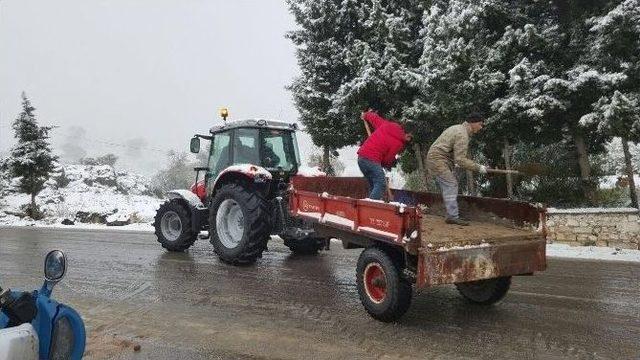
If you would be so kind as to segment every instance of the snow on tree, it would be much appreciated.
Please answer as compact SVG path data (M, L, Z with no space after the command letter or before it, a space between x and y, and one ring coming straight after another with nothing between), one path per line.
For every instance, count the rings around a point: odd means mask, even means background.
M624 0L603 16L596 16L587 20L586 24L590 26L591 39L594 45L591 54L591 63L606 76L613 77L620 79L615 84L613 93L603 95L597 102L592 105L592 112L583 116L580 124L594 126L601 135L620 137L625 161L625 173L629 179L631 200L632 206L638 207L638 199L635 190L633 161L628 142L638 143L640 139L640 0Z
M286 35L296 46L296 54L301 73L289 88L292 92L295 104L300 114L300 119L316 145L335 149L355 142L358 138L356 133L348 130L353 128L354 120L329 113L332 107L332 96L349 75L349 66L345 61L345 46L357 36L358 20L358 0L326 0L322 1L304 0L300 1L288 0L288 5L299 27Z
M420 76L416 77L421 94L414 100L408 112L411 116L428 124L429 131L424 141L433 141L447 127L462 121L467 114L474 111L488 113L490 103L496 96L505 79L505 74L499 69L487 66L487 60L496 41L501 37L509 17L509 11L501 1L483 1L477 2L462 0L434 1L433 5L427 10L423 19L422 42L422 51L419 67L415 70Z
M626 171L625 157L621 139L622 138L616 137L606 145L606 155L604 159L603 169L604 173L609 175L620 174L624 174ZM640 172L640 146L632 143L629 146L629 150L631 157L633 160L633 171L636 173Z
M57 156L53 155L49 141L49 133L52 128L51 126L39 126L34 113L35 109L31 104L24 91L22 94L22 111L12 125L18 143L11 149L9 157L5 160L3 166L7 168L10 175L14 177L20 177L19 189L23 192L31 195L31 203L26 213L34 219L38 213L35 197L43 188L44 184L49 178L50 172L54 169Z
M555 0L551 1L447 0L417 1L355 0L288 1L300 28L288 34L296 45L301 74L291 88L303 121L316 144L326 147L325 152L356 143L365 134L358 116L363 109L373 104L389 118L419 120L418 142L429 144L444 128L459 122L471 111L480 111L488 115L487 130L477 138L482 145L478 147L491 165L501 163L505 150L516 144L545 146L561 142L574 153L578 167L567 170L582 178L581 188L588 199L595 189L589 158L604 152L604 145L615 135L598 130L598 122L580 120L598 116L597 105L602 98L611 99L616 89L630 101L636 99L633 86L640 84L640 67L638 43L638 0L582 1Z
M411 77L409 71L417 61L420 53L417 41L422 12L422 2L417 0L406 0L391 2L376 0L360 1L348 0L298 1L289 0L289 6L300 28L287 34L296 46L301 74L290 87L302 121L315 144L327 148L325 152L356 143L364 138L365 132L359 116L361 111L371 106L380 108L387 117L400 118L403 108L412 101L411 93L416 91L407 84Z
M520 11L524 24L520 27L509 27L496 48L508 54L517 54L514 59L520 58L507 73L508 90L492 102L492 109L495 113L492 118L493 125L503 131L515 131L518 136L526 141L534 140L546 144L570 139L576 152L585 197L590 198L594 189L594 183L591 178L590 153L601 153L604 149L604 143L610 138L595 131L593 125L579 120L592 112L593 104L623 81L625 77L623 73L602 71L592 63L588 19L595 14L600 14L608 6L607 2L577 3L559 0L549 3L523 2ZM528 132L517 131L517 128L528 123Z
M413 69L417 66L421 51L419 31L423 6L423 2L410 0L391 2L376 0L360 2L361 37L350 43L346 49L346 60L353 72L353 77L344 82L334 96L332 113L339 114L359 121L359 113L369 107L375 108L387 117L398 119L406 118L404 111L410 105L418 90ZM363 127L358 124L358 129Z

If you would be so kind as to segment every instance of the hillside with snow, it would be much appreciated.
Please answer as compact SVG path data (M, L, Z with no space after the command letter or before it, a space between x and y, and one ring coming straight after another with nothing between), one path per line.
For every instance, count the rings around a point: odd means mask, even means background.
M155 212L163 200L154 195L150 188L148 179L142 176L125 172L115 171L113 167L106 165L59 165L35 199L43 215L43 219L35 221L26 216L24 209L30 202L30 195L18 192L19 178L0 180L0 225L43 225L64 224L68 225L93 224L101 224L117 226L140 223L152 223Z

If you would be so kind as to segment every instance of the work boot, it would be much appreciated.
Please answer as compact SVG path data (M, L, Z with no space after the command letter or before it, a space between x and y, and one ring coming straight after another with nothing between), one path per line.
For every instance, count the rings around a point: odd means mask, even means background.
M446 218L445 221L448 224L454 224L456 225L467 226L471 224L467 221L463 220L459 218Z

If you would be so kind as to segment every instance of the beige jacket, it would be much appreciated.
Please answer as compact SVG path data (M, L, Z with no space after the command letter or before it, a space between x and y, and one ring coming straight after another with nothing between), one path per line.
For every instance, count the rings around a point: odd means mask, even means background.
M469 124L465 121L464 123L452 126L446 129L436 140L428 150L426 163L427 169L431 175L437 175L455 180L453 173L454 165L457 165L465 169L473 171L478 171L481 166L468 158L468 148L471 131Z

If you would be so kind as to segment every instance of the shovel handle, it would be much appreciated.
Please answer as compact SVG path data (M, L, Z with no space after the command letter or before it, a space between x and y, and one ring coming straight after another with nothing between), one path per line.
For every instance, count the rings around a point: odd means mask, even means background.
M488 173L505 174L512 174L517 175L521 174L519 171L515 170L494 169L492 169L488 168L487 171Z
M372 131L371 130L368 122L363 118L362 119L368 136L371 136Z

